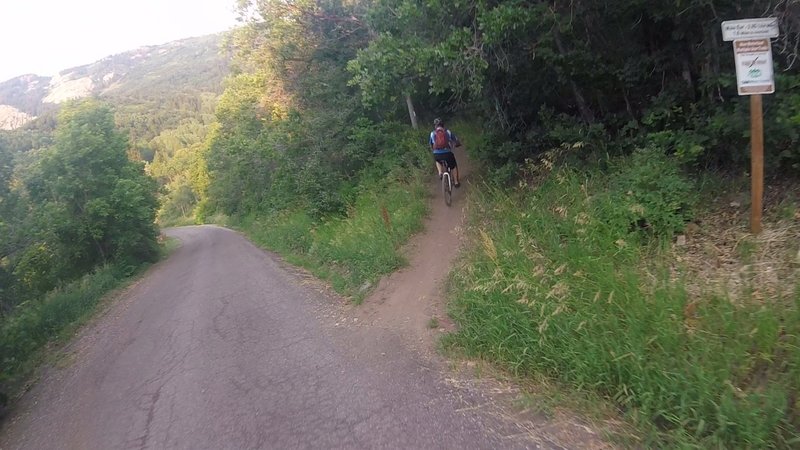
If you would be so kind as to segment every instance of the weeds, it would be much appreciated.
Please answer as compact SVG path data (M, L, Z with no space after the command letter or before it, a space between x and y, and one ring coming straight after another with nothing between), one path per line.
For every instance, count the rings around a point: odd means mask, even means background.
M597 171L581 172L564 169L556 172L535 190L523 188L513 192L487 187L483 193L473 191L475 203L472 231L478 244L466 254L463 266L454 274L455 298L451 313L461 328L452 340L472 354L496 361L520 376L543 374L581 389L593 390L614 403L644 429L654 430L648 441L655 446L786 448L798 445L798 395L800 387L800 284L792 302L748 301L737 303L708 291L699 297L691 296L659 256L665 249L657 231L669 232L679 229L684 208L675 203L678 197L649 192L650 207L631 212L631 202L621 201L612 193L622 192L615 181ZM671 180L647 185L656 192L659 184L668 190L684 184L673 171ZM631 226L635 217L655 217L656 230ZM636 215L645 210L650 216Z
M289 262L305 267L317 276L330 282L334 289L341 293L352 297L355 302L360 302L368 292L359 288L367 283L374 285L378 278L401 267L405 262L399 248L411 235L422 229L422 220L427 213L427 194L423 178L429 171L415 167L405 171L395 170L387 176L372 180L363 185L346 217L333 217L316 222L304 210L284 211L266 216L250 216L241 221L240 226L255 242L284 256Z
M102 298L109 292L122 286L131 274L128 268L121 269L113 266L105 266L86 276L50 293L40 300L19 305L15 313L4 319L0 326L0 397L4 391L8 397L13 396L20 384L42 360L43 350L48 343L65 340L95 312Z
M0 408L14 396L22 384L43 360L46 353L45 349L49 344L66 341L74 332L95 314L104 298L111 292L124 286L131 281L150 264L144 264L139 267L106 265L83 277L49 293L39 300L31 301L18 305L14 312L0 321ZM161 258L165 258L180 245L179 239L167 238L160 245Z
M757 249L757 244L750 238L748 237L741 240L736 248L739 258L746 261L751 261Z

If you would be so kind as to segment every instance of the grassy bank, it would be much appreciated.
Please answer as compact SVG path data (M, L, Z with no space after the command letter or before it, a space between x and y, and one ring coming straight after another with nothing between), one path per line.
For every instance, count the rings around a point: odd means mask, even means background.
M433 174L429 156L424 147L412 138L404 140L405 150L375 161L360 176L361 181L355 189L345 215L315 219L303 208L251 215L237 220L232 220L232 224L246 233L255 243L280 254L290 263L306 268L316 276L329 282L337 292L350 297L359 303L380 278L405 264L400 247L415 233L422 229L423 220L428 211L428 194L426 184Z
M86 323L97 311L104 298L111 292L130 283L144 268L131 272L130 268L123 269L112 266L103 266L95 271L48 294L44 298L19 305L11 315L2 319L0 323L0 393L0 406L16 393L46 356L46 349L49 345L67 341L79 327Z
M604 170L562 168L537 179L536 185L509 189L486 187L474 190L470 230L476 244L468 251L454 277L452 314L461 329L447 341L473 354L496 362L519 376L545 375L580 389L601 394L647 431L647 446L693 446L717 448L790 448L800 445L800 283L790 295L765 298L752 295L753 288L732 299L718 290L688 289L692 284L673 255L670 237L681 229L695 202L689 201L698 188L681 176L673 165L654 156L634 157L602 161Z

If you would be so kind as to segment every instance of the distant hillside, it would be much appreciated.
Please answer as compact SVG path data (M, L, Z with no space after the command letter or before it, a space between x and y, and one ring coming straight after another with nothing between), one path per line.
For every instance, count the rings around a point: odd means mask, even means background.
M228 71L228 58L220 53L221 34L185 39L158 46L148 46L108 57L90 64L64 70L54 77L44 77L28 74L0 83L0 129L9 130L15 129L54 109L66 100L91 96L104 97L116 104L145 103L156 100L162 101L166 98L190 95L194 97L204 93L217 94L221 93L221 82Z

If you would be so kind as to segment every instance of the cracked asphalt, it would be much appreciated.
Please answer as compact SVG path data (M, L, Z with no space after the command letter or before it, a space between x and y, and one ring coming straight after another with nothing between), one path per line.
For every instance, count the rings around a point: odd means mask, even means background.
M84 330L68 348L68 356L51 368L22 399L0 429L0 449L96 449L415 448L480 448L539 447L531 442L503 438L521 433L514 426L481 411L481 395L461 390L446 382L446 375L434 363L407 348L398 334L355 323L341 304L233 231L211 226L171 229L167 233L182 240L182 246L121 296L101 318Z

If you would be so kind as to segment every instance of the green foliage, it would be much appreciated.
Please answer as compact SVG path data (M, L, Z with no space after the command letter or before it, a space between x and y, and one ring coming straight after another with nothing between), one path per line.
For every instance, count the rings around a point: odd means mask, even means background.
M71 336L73 331L93 314L102 298L110 291L123 285L125 279L130 273L130 269L111 266L101 266L93 272L58 289L49 293L41 299L21 306L11 315L0 321L0 396L10 396L41 359L42 351L46 344Z
M130 142L142 153L149 154L156 151L173 152L182 144L194 141L205 133L204 129L213 119L214 106L218 96L216 92L178 92L168 96L125 99L113 99L120 105L115 107L115 120L118 127L127 132ZM142 154L141 159L151 161Z
M2 317L19 302L21 284L14 273L12 256L25 247L27 234L31 231L29 226L31 215L23 199L13 187L16 162L16 157L15 153L4 136L0 135L0 317Z
M616 154L625 152L609 142L610 137L602 124L587 125L574 117L564 114L556 114L552 109L542 108L538 113L539 124L528 130L524 139L511 141L501 130L494 128L485 133L475 146L471 146L471 154L488 169L490 179L498 184L508 184L518 178L530 163L551 154L557 154L560 158L578 165L585 160L591 161L596 155L607 154L612 151ZM560 160L553 163L563 162Z
M767 167L773 169L787 167L796 172L800 167L800 133L797 128L800 123L800 83L800 75L794 74L778 74L777 79L777 89L780 95L767 96L765 104L765 119L764 123L765 145L768 150L766 158Z
M402 94L412 93L417 99L444 93L447 106L481 112L488 130L496 135L485 156L491 167L510 173L511 167L568 142L592 143L590 138L557 140L553 122L571 123L562 129L574 135L604 135L616 151L624 152L647 145L663 148L686 164L740 166L747 164L747 100L737 96L730 44L719 39L720 21L746 17L761 17L766 11L778 18L783 35L774 44L779 92L767 99L767 146L775 149L770 165L782 169L796 164L797 73L798 10L789 2L754 1L745 5L733 0L716 1L712 8L704 1L654 2L633 1L604 3L582 0L553 5L512 0L451 4L402 0L382 0L370 6L364 20L374 32L374 39L360 49L348 67L365 103L393 108ZM507 140L519 145L504 146Z
M13 166L12 161L16 156L30 151L47 147L52 145L52 129L49 129L37 121L36 124L42 126L42 128L35 128L32 126L12 131L6 131L0 130L0 147L4 148L7 153L8 159L4 159L3 165L6 167Z
M219 125L210 135L207 159L210 182L208 189L208 208L230 215L244 215L254 212L271 212L302 207L315 219L343 214L352 200L354 191L365 169L372 166L373 170L390 170L384 165L388 160L395 164L418 158L404 141L406 137L394 123L378 123L359 115L358 103L328 90L308 92L299 100L309 108L289 108L263 96L267 85L265 75L240 74L232 78L220 102L217 113ZM327 82L343 87L347 79L329 71L334 75ZM324 103L320 97L330 99L330 103ZM322 75L308 74L314 78Z
M614 207L607 218L623 227L626 223L630 229L642 228L656 235L663 235L669 237L682 230L685 224L691 217L691 208L696 201L695 187L681 172L675 160L664 155L663 151L652 149L644 149L634 152L631 156L615 161L615 170L611 174L610 189L608 193L610 202Z
M397 39L390 34L386 33L372 41L366 49L360 49L357 58L348 62L348 70L354 75L349 85L360 86L363 101L369 105L397 102L399 97L412 89L414 80L422 77L425 72L424 66L419 56L424 52L429 52L420 39L410 39L404 42Z
M109 108L90 101L65 107L59 117L55 147L47 152L34 169L26 175L26 186L33 202L41 205L45 213L43 218L51 227L52 233L46 246L54 252L52 257L65 263L54 277L67 279L81 275L96 266L111 261L134 264L143 261L152 261L157 256L156 231L153 223L156 206L154 181L144 175L142 166L129 161L126 156L127 144L126 137L115 130L112 113Z
M767 2L673 2L574 2L546 4L515 1L443 3L382 0L369 4L337 1L288 3L275 0L239 1L248 24L230 38L238 53L205 148L208 188L196 189L200 216L232 215L256 240L331 281L338 289L358 298L378 276L402 264L395 248L414 230L424 207L414 174L430 163L422 147L392 124L406 95L431 116L449 108L480 114L491 133L468 147L501 185L522 174L520 185L543 176L530 168L548 162L556 175L535 190L491 191L480 204L483 248L470 256L469 263L457 276L458 298L455 314L463 328L455 339L477 353L495 359L521 374L544 373L607 396L633 417L667 433L658 444L728 447L786 445L796 427L796 406L786 401L797 393L797 305L737 305L715 298L702 302L695 315L685 315L689 295L669 275L668 267L650 266L642 254L659 252L650 239L677 233L689 217L694 199L693 183L679 170L679 165L743 165L747 161L746 102L736 98L729 44L719 42L719 21L772 11L779 16L787 37L775 61L784 68L794 59L790 45L798 34L796 9ZM788 168L796 155L796 98L778 95L766 105L778 124L767 139L782 151L775 164ZM185 211L191 203L187 195L170 197L164 211ZM753 330L754 343L737 339L742 330ZM591 167L598 155L609 155L600 161L607 173ZM175 178L176 193L194 185ZM778 82L791 84L795 75L790 70ZM559 169L569 160L575 169Z
M167 195L162 197L162 205L159 211L158 220L162 226L172 226L194 224L193 212L198 200L196 195L191 187L186 184L180 184L176 187L172 187L170 191Z
M399 251L400 246L414 233L421 229L423 218L427 211L426 191L422 176L430 172L417 166L400 166L383 176L363 183L347 215L340 218L327 218L320 222L314 221L306 211L286 211L267 216L249 217L242 222L242 227L255 241L285 256L292 262L306 267L318 276L331 282L338 291L360 301L367 292L361 287L373 285L379 277L400 267L404 262Z
M98 266L112 262L122 267L133 267L157 257L156 232L153 221L156 207L155 182L144 175L142 165L129 161L126 155L127 145L125 136L115 130L112 111L107 107L92 101L68 105L61 111L54 147L17 155L15 171L4 170L0 197L0 276L5 280L1 295L3 316L11 313L21 303L35 300L50 290L90 272Z
M597 168L586 171L558 169L534 190L524 186L514 191L489 188L476 199L471 229L479 244L467 253L461 267L454 272L452 315L459 324L459 331L449 339L475 355L488 358L521 375L545 374L581 389L596 391L618 405L629 417L653 431L649 445L656 447L752 448L791 447L798 438L797 404L791 403L800 388L800 327L800 296L789 302L776 301L735 303L713 295L692 298L666 268L644 257L659 251L649 244L648 235L630 229L629 205L644 202L659 212L650 219L666 233L682 213L673 209L672 189L685 190L687 185L658 154L649 151L611 162L618 171L605 175ZM629 187L644 188L640 194L622 193ZM655 180L648 172L665 176L665 182ZM653 198L643 194L661 192Z
M9 196L10 192L12 176L14 168L14 155L10 149L6 141L2 135L0 135L0 212L8 208ZM3 227L3 222L0 222L0 227Z
M162 187L162 194L160 198L161 207L158 216L159 223L163 225L179 223L191 223L196 209L208 185L207 166L205 160L205 145L208 127L195 120L187 120L176 129L166 130L151 141L152 147L156 149L152 163L147 166L148 173L156 179Z
M131 67L131 54L119 55L73 70L78 76L101 77L111 72L128 74L103 95L115 103L116 109L94 100L64 104L56 118L55 105L43 109L39 118L18 131L0 133L0 391L22 379L39 359L40 349L52 340L67 334L88 316L103 293L120 284L120 280L159 255L155 222L157 182L145 174L145 165L129 159L149 161L147 169L158 180L164 191L164 215L177 222L191 216L208 184L204 142L211 122L222 73L227 70L224 58L217 54L218 35L152 50ZM10 88L19 95L26 84L0 85L0 97ZM128 133L119 132L116 123Z
M217 124L209 135L206 158L209 180L198 214L205 217L220 213L231 216L254 240L331 281L338 290L359 299L367 291L361 287L403 264L397 247L419 228L426 209L421 173L430 171L430 158L419 136L391 121L377 120L384 112L373 113L362 105L345 66L370 42L362 15L364 5L333 2L288 4L269 0L240 2L243 11L258 18L231 37L239 52L235 61L237 72L229 79L216 111ZM413 63L413 55L399 48L392 58L397 68ZM385 87L398 83L411 87L414 81L386 73L394 78L380 81ZM374 45L392 48L390 35ZM403 95L387 89L385 95Z

